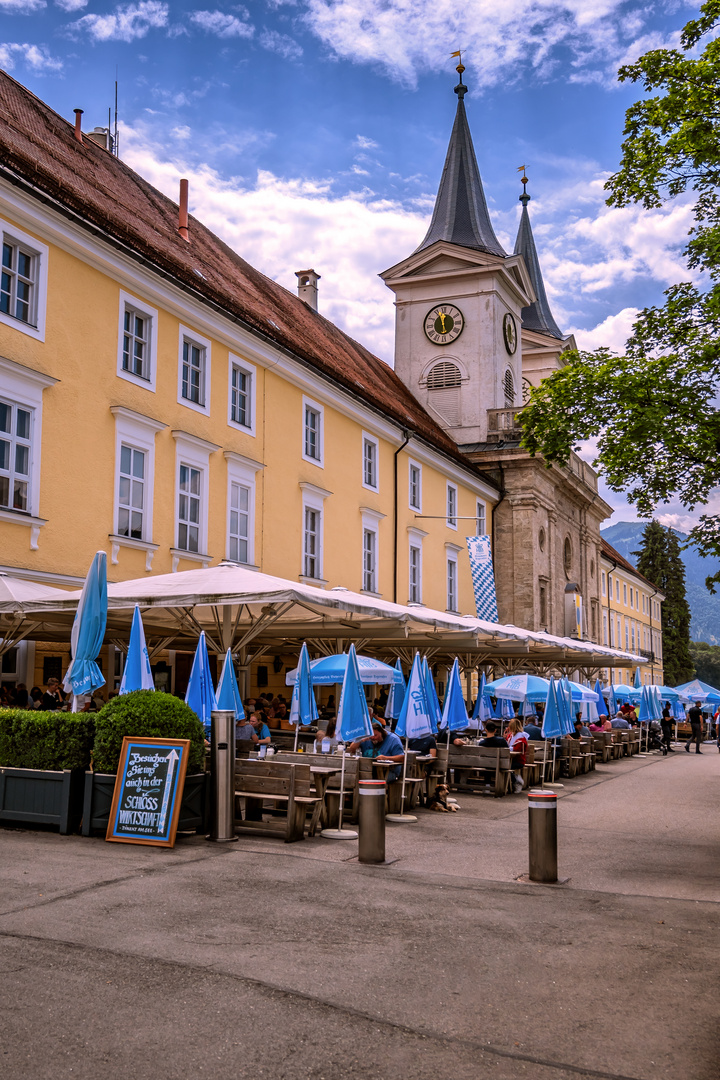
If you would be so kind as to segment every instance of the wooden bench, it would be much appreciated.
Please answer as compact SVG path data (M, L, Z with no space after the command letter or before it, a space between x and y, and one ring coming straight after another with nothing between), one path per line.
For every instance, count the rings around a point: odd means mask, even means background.
M448 781L448 786L454 790L484 794L493 794L496 798L505 795L512 787L512 779L513 773L510 761L510 750L491 746L477 746L455 747L451 746L448 759L448 770L453 779Z
M372 779L372 759L346 754L345 760L344 793L344 808L343 821L355 823L358 819L359 805L359 779ZM282 750L275 759L279 761L286 761L321 767L330 766L341 766L341 755L332 755L303 753L297 754ZM325 794L326 816L327 822L335 828L339 815L340 772L330 778Z
M540 782L542 773L545 765L544 754L541 753L536 761L536 750L535 746L529 742L527 747L525 764L523 768L523 782L525 788L536 785Z
M276 761L241 759L236 761L235 778L235 831L250 831L273 835L282 835L286 843L303 840L307 812L312 811L311 826L313 833L322 800L311 794L310 766ZM285 820L265 821L263 817L264 804L267 800L285 807ZM241 814L241 799L246 804Z
M593 746L593 738L585 736L579 740L580 748L581 769L585 773L592 771L595 767L595 752Z

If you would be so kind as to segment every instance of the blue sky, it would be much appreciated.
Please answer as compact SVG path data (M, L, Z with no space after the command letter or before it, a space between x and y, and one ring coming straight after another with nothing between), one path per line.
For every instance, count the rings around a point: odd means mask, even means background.
M653 212L605 207L602 183L619 162L624 112L639 90L617 84L616 69L651 48L676 44L679 29L698 9L692 5L609 0L315 0L258 0L244 4L142 0L117 4L93 0L0 0L0 65L71 121L74 107L84 108L84 129L106 123L118 71L122 158L175 200L181 175L190 178L190 208L250 262L292 290L295 270L313 266L321 275L320 310L385 359L392 361L393 299L376 275L416 247L426 230L454 116L456 74L449 53L463 47L468 113L496 233L512 251L519 213L518 165L527 165L531 214L549 296L558 323L588 348L604 344L621 350L636 309L659 301L667 285L688 278L680 253L690 222L689 199ZM688 524L679 508L670 506L667 524Z

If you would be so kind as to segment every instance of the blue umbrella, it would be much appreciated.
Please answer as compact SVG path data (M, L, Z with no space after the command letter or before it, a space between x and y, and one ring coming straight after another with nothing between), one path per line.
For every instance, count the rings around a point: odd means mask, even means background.
M105 680L95 660L100 652L105 634L108 604L107 597L107 557L105 551L98 551L94 557L84 583L71 633L71 650L72 660L64 679L65 691L74 693L73 712L77 710L77 696L91 693L105 684Z
M594 691L598 696L598 712L599 714L603 709L607 707L604 702L603 690L602 685L599 679L596 680Z
M423 673L423 663L416 652L409 677L405 697L396 726L395 733L401 738L416 738L435 733L437 729L433 727L433 720L432 707L427 698L427 681Z
M443 711L439 727L442 731L447 729L449 741L451 731L463 730L468 727L468 718L467 711L459 676L459 662L455 657L449 680L445 698Z
M641 679L639 665L636 669L633 686L637 689L642 687L642 683Z
M560 714L564 729L564 734L571 734L574 730L573 699L571 684L566 676L560 683L558 690L558 700L560 707Z
M344 678L348 660L348 653L339 653L317 659L309 663L313 685L329 685L342 684ZM398 669L377 659L356 654L357 665L362 683L367 685L382 684L395 684L398 680ZM298 668L286 674L286 685L294 685ZM399 678L402 682L402 671L400 670Z
M231 651L229 648L226 653L217 692L217 706L219 710L233 711L236 721L246 718L233 664Z
M217 709L217 703L211 676L205 634L204 630L200 635L193 662L185 697L185 701L196 714L204 726L206 735L209 736L211 731L211 712Z
M400 713L404 699L406 690L406 686L401 666L400 659L397 658L395 668L399 676L391 685L389 694L385 710L385 717L391 719L397 719Z
M295 725L295 751L297 747L299 734L299 727L310 725L318 716L317 708L312 688L311 668L307 646L303 641L300 656L300 661L296 671L289 715L289 722ZM347 672L347 663L344 670Z
M643 686L642 691L638 721L641 723L647 723L654 718L651 704L647 686Z
M490 696L486 692L486 679L484 671L481 676L477 698L471 722L469 726L475 729L484 728L485 721L492 716L492 706L490 702Z
M554 678L551 677L548 689L541 732L544 739L555 739L560 737L564 734L564 730L558 694L558 688Z
M696 679L676 687L676 690L688 699L715 704L720 703L720 691L698 679Z
M509 719L514 717L515 711L512 700L505 698L500 699L499 713L500 717Z
M343 830L342 823L344 805L345 744L371 736L373 731L362 682L360 676L354 644L351 643L348 653L337 716L336 734L343 744L342 763L340 780L338 829L323 829L321 835L327 838L352 839L357 837L357 833L351 830Z
M526 701L544 703L547 697L548 681L542 677L530 674L519 674L521 675L506 676L487 684L487 690L493 696L499 699L506 699L512 701Z
M422 668L424 675L425 692L428 710L431 722L433 735L437 733L442 714L432 675L426 658L423 658L422 664Z
M135 605L127 656L119 693L123 694L138 690L154 690L154 683L139 605Z

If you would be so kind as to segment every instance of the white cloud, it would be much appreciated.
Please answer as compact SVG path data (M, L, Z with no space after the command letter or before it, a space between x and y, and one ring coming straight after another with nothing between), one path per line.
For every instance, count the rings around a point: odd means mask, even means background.
M46 7L46 0L0 0L0 13L8 14L27 15L32 15Z
M616 314L608 317L591 330L570 330L574 333L579 350L593 351L604 346L615 353L620 354L624 353L625 345L632 332L633 325L639 313L639 309L634 307L626 307Z
M413 86L422 72L448 70L450 52L461 43L466 61L471 61L473 86L519 80L529 67L545 78L557 70L567 70L567 52L569 48L576 77L595 66L605 78L614 73L620 60L633 52L633 42L642 42L643 18L649 18L652 8L633 13L631 20L625 17L623 0L502 0L465 0L461 5L455 0L306 0L306 22L312 30L338 57L382 67L390 77Z
M303 54L303 48L291 37L273 30L264 30L259 38L260 45L269 50L277 53L284 58L290 60L298 60Z
M371 138L357 134L355 141L355 145L362 150L371 149L379 149L379 144Z
M56 6L68 13L79 11L87 7L89 0L54 0Z
M61 71L64 63L50 54L46 47L25 43L9 43L0 45L0 67L10 72L19 63L28 68L36 74L52 73Z
M246 21L242 21L235 16L218 11L201 11L193 12L190 16L190 21L200 28L221 38L227 39L232 38L251 38L254 33L254 26ZM245 17L249 14L243 8L242 12Z
M168 4L159 0L141 0L137 3L117 6L113 13L103 14L88 14L71 24L70 28L86 32L95 41L120 41L129 42L145 37L150 29L161 29L167 26L169 10Z

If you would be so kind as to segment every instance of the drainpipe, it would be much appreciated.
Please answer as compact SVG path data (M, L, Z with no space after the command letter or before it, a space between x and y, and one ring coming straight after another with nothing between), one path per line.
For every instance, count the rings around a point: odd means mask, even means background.
M403 429L403 436L404 440L394 454L394 477L393 481L394 485L394 541L393 564L393 602L397 604L398 586L397 578L398 566L398 457L400 453L410 441L411 434L407 430Z
M500 483L500 497L498 501L492 508L492 550L493 568L495 564L496 542L496 519L498 507L505 497L506 493L504 474L504 468L500 462L498 462L498 467L500 471L501 482ZM496 579L497 582L497 574Z
M660 591L656 587L654 591L651 595L649 604L650 608L650 631L651 635L650 637L651 667L651 677L654 686L654 651L653 628L652 603L652 599Z
M617 570L618 563L609 556L606 556L613 564L612 570L607 572L606 576L607 586L608 610L608 645L612 648L612 641L613 631L611 605L612 597L612 587L613 583L610 576ZM612 685L612 673L610 680ZM608 669L612 672L614 668ZM617 648L617 643L615 647Z

